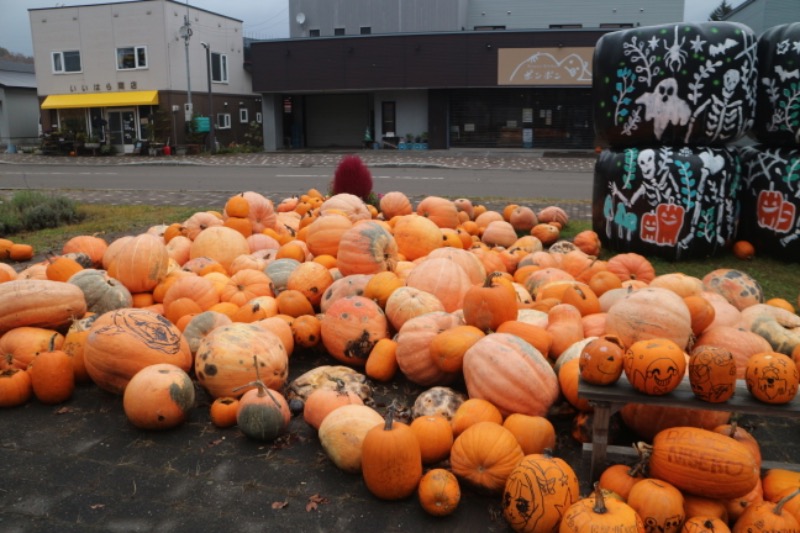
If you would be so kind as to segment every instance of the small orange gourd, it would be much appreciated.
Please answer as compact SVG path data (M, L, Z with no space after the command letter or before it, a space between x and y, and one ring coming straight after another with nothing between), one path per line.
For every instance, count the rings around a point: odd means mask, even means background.
M230 427L236 424L236 417L238 409L238 399L233 397L219 397L214 400L210 407L210 417L213 424L219 428L225 428Z

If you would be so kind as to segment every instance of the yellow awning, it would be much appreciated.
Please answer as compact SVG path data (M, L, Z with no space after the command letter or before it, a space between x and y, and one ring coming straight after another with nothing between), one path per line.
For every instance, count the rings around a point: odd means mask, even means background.
M127 91L125 92L85 93L75 94L50 95L46 97L41 106L42 109L88 108L93 107L118 107L123 106L158 105L158 91Z

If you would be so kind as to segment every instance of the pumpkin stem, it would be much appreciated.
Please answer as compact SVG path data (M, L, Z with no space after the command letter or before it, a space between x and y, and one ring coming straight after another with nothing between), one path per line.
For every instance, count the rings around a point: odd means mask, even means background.
M737 419L733 418L730 423L730 428L729 437L734 438L735 438L738 426L738 424Z
M51 352L55 351L55 341L58 335L58 333L54 333L49 340L48 347L48 351Z
M502 276L503 275L499 272L497 271L493 271L487 275L485 279L484 286L486 288L492 287L494 284L494 280Z
M776 505L773 509L773 514L780 516L782 512L784 505L800 493L800 488L796 489L779 500Z
M593 508L593 512L599 514L604 514L608 511L606 506L602 489L599 484L599 482L594 482L594 489L595 503Z
M258 397L268 396L280 410L282 406L274 397L265 383L261 380L258 365L258 360L256 355L253 355L254 365L256 376L256 380L232 389L234 393L240 390L251 387L256 387L258 390Z

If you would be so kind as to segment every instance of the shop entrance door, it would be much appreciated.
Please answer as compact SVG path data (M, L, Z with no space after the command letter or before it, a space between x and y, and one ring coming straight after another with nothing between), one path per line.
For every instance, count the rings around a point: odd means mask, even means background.
M110 142L119 153L133 153L136 136L135 114L133 109L117 109L108 111L108 130L107 134L110 135Z

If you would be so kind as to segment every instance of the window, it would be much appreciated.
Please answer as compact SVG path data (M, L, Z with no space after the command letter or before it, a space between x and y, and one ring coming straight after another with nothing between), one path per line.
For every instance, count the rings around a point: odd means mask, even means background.
M382 129L383 135L388 137L397 136L395 124L395 117L396 107L394 101L384 101L382 104Z
M341 36L345 35L345 28L340 27L334 29L334 35L337 36Z
M231 117L229 113L218 113L217 116L217 123L216 125L217 129L231 129Z
M215 53L211 52L211 69L212 71L211 76L213 82L222 83L227 83L228 81L227 57L225 54Z
M371 34L371 27L360 27L360 34L362 35L366 35Z
M312 37L320 37L320 30L318 29L310 29L309 32L309 36Z
M248 123L249 121L249 116L248 109L244 108L240 108L239 111L239 117L240 123Z
M117 63L117 70L138 69L147 68L147 54L145 46L138 46L134 47L122 47L116 49Z
M262 118L262 114L261 112L257 112L256 115L256 123L261 124L263 119Z
M54 73L60 73L81 72L81 66L80 51L60 51L52 53L52 65Z

